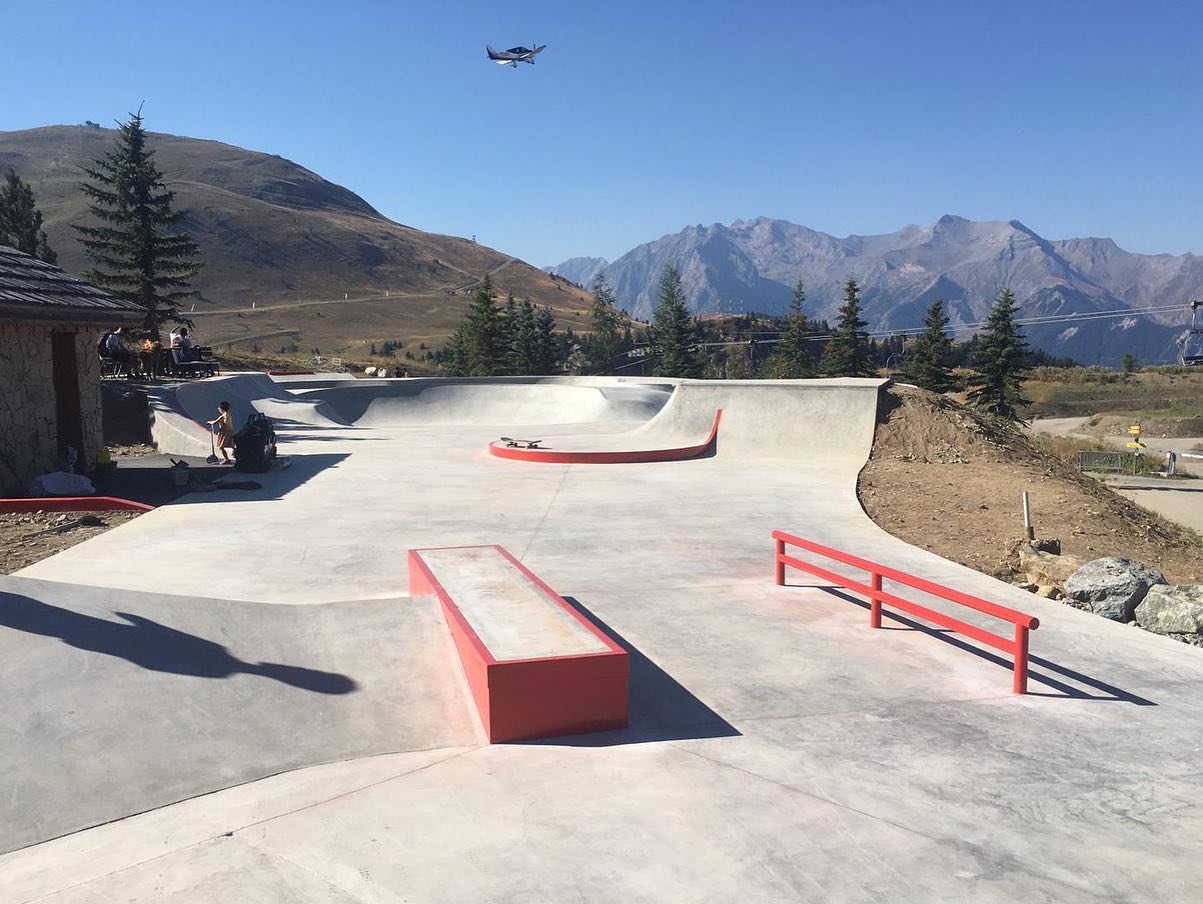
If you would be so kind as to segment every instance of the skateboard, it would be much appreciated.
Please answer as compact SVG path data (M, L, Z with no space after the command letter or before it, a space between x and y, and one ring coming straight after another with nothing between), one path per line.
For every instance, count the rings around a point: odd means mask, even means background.
M508 447L527 449L539 449L539 444L543 442L541 439L521 439L506 437L499 438Z

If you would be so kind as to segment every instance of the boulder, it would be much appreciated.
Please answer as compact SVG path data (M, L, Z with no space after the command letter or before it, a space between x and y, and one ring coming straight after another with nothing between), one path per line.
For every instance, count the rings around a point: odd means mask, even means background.
M1165 634L1203 634L1203 585L1159 585L1151 588L1135 610L1136 623L1148 630Z
M1074 599L1089 604L1093 613L1122 622L1132 621L1136 606L1144 599L1151 586L1167 583L1159 571L1137 562L1119 557L1105 557L1087 563L1072 574L1065 583L1066 593Z
M1018 570L1025 574L1027 581L1040 585L1049 585L1064 587L1066 581L1085 564L1082 559L1069 555L1058 555L1035 549L1024 543L1017 548L1019 566Z

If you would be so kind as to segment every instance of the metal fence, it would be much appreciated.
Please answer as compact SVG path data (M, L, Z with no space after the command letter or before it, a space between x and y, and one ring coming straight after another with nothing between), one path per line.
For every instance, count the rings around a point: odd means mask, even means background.
M1090 451L1080 450L1075 453L1075 461L1078 468L1083 471L1100 471L1136 475L1151 470L1148 456L1143 454L1115 451Z

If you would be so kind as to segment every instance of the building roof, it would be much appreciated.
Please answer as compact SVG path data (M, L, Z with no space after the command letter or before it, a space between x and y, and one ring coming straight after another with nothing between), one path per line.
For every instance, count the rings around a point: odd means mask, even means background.
M68 320L120 324L140 321L146 313L141 306L71 276L58 268L8 246L0 245L0 319Z

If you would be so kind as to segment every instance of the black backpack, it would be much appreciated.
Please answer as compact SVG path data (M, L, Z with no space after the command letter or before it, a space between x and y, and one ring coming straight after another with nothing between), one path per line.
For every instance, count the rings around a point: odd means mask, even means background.
M107 343L109 337L114 333L110 331L104 334L100 339L97 347L98 355L103 358L108 356Z
M254 412L248 418L243 428L234 435L235 451L235 470L247 472L264 472L269 470L276 455L276 439L272 422L266 414Z

